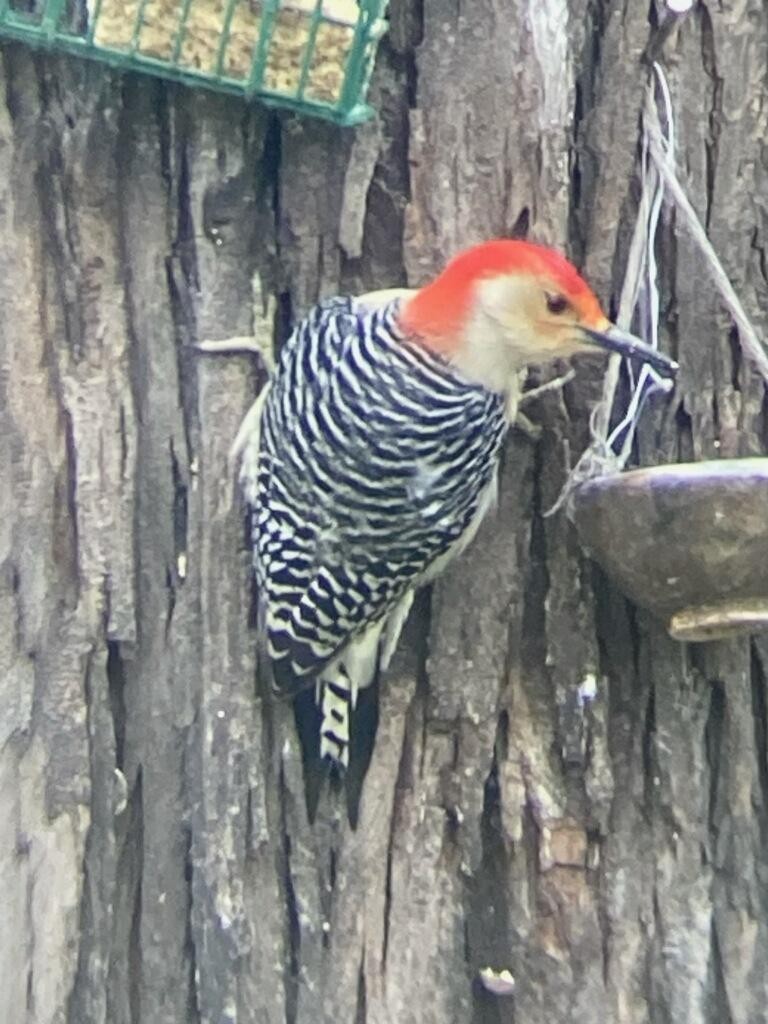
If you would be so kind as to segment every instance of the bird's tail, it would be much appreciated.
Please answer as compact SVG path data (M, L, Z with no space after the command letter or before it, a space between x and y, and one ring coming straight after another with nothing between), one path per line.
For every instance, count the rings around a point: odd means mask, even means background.
M332 671L324 673L319 679L316 686L316 702L321 714L320 741L320 758L327 758L344 768L348 767L349 757L350 725L351 713L355 706L357 698L357 687L349 678L343 666L337 664Z

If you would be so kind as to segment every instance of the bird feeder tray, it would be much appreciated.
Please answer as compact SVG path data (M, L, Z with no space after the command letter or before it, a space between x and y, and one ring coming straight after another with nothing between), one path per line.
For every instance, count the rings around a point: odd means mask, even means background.
M635 603L663 619L672 638L683 641L715 640L768 629L768 458L750 458L653 467L591 480L579 486L573 495L573 517L583 546L605 572Z
M361 123L374 113L365 101L378 40L383 30L386 0L115 0L90 0L86 16L73 0L0 0L0 36L104 62L121 70L143 72L197 86L240 95L345 125Z

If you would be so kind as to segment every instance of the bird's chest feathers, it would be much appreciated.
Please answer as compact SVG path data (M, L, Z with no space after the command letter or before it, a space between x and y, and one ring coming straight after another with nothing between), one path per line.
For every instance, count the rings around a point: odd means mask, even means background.
M446 536L446 544L461 535L474 518L495 472L500 445L507 426L502 397L459 377L437 361L433 364L417 353L401 350L399 340L363 348L358 337L341 334L300 363L304 378L300 399L288 385L292 373L277 381L269 402L267 442L271 458L261 500L274 503L273 492L287 505L298 509L315 532L317 555L334 562L318 544L328 533L345 551L363 535L393 543L392 530L396 524L398 542L413 543L420 537ZM365 372L348 372L357 363Z

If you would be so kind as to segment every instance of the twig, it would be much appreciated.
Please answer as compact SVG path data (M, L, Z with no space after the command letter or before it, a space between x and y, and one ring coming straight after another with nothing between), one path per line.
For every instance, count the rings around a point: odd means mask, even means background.
M683 219L692 237L704 256L713 281L738 328L742 348L766 381L768 381L768 355L762 345L708 238L704 229L680 184L663 150L658 119L655 110L650 110L650 116L646 115L646 128L651 156Z

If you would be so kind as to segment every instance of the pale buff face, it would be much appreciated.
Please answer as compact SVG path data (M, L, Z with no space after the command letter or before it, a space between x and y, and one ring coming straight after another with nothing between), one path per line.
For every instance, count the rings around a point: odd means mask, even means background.
M476 282L474 300L460 341L452 351L451 362L468 377L496 391L506 391L521 369L530 364L543 364L558 359L567 359L581 352L595 351L594 343L584 334L583 327L604 331L610 327L608 320L593 305L581 309L570 299L562 294L554 283L545 277L525 274L511 274L485 278Z

